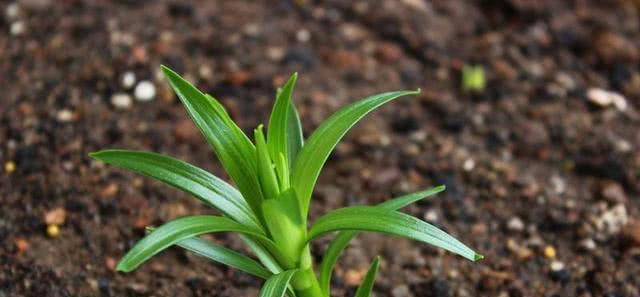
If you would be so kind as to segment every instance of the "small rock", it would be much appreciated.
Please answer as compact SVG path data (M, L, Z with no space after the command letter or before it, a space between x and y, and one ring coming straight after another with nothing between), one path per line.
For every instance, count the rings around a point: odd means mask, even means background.
M616 61L636 61L639 55L637 47L633 43L633 42L624 36L613 32L603 32L595 36L593 43L595 51L602 60L608 63Z
M227 81L232 85L237 86L241 86L243 85L251 79L251 75L249 72L240 70L238 71L234 71L228 74L226 78Z
M545 257L549 259L554 259L556 256L556 249L552 246L548 245L544 248L543 252Z
M117 260L111 257L106 257L105 261L105 265L109 270L114 271L117 265Z
M362 270L348 269L344 275L344 279L345 283L349 286L358 286L361 282L363 278L366 273L367 272Z
M48 226L47 227L46 231L48 236L54 238L60 235L60 229L58 225L53 224Z
M9 174L15 171L16 170L16 166L15 162L11 161L7 161L4 165L4 171Z
M309 41L311 37L311 33L307 30L305 29L301 29L296 32L296 38L299 42L304 43L308 42Z
M628 222L628 217L626 207L622 204L617 204L617 205L605 211L599 216L594 219L594 224L597 229L604 232L605 234L610 235L616 234L620 232L625 224Z
M122 76L121 82L122 86L126 89L130 89L131 88L135 85L136 81L136 77L135 73L131 71L126 71Z
M615 182L608 182L602 187L601 194L603 198L610 202L619 203L623 203L627 201L627 197L623 188L619 183Z
M19 254L21 254L27 251L30 245L27 239L20 237L18 238L16 238L14 242L17 250L18 255Z
M283 47L271 46L273 47L268 47L266 51L266 54L269 59L273 61L281 61L285 55L286 53L285 49Z
M58 111L56 115L57 122L66 123L73 121L75 118L75 114L71 111L68 109L63 109L59 111Z
M406 285L400 285L395 287L394 287L391 292L393 297L406 297L413 296L410 291L409 287Z
M512 231L520 232L524 230L525 226L524 222L518 217L513 217L508 221L507 226L507 228Z
M550 269L553 271L556 271L563 270L565 267L564 263L560 261L552 261L550 265Z
M377 56L381 61L389 63L397 62L398 60L402 58L403 52L401 48L395 44L387 42L384 42L377 48L376 53Z
M438 213L434 210L429 210L425 213L424 217L426 221L435 222L438 220Z
M10 20L14 19L18 17L20 12L19 8L18 3L9 3L11 4L7 5L5 12L7 19L11 19Z
M156 95L156 88L154 84L152 82L148 81L140 81L136 86L134 90L134 94L135 98L139 101L150 101L154 99Z
M555 175L553 175L550 180L553 191L557 194L563 194L566 190L566 182L562 177Z
M465 160L463 164L463 170L468 172L472 171L475 167L475 162L472 158Z
M596 246L596 244L594 240L590 238L586 238L586 239L581 240L579 244L580 248L585 249L583 250L590 251L595 250Z
M612 105L621 111L625 111L628 107L627 100L622 95L618 93L597 88L590 88L587 92L587 98L590 102L599 107L603 108Z
M23 21L15 21L17 22L13 22L10 27L10 31L11 35L17 36L23 34L25 31L25 27L26 27Z
M125 93L114 93L111 98L111 102L113 106L119 109L127 109L131 107L132 103L132 99L130 95Z
M118 193L119 189L118 185L114 183L111 183L108 185L100 191L100 197L105 198L109 198L114 196Z
M519 244L514 240L512 239L508 239L507 242L507 249L512 253L521 261L525 261L529 259L533 256L533 251L527 247L523 245Z
M44 216L44 220L45 224L50 225L61 225L65 223L66 217L66 212L64 208L60 207L47 212Z
M635 221L633 222L628 224L623 230L623 231L622 235L624 240L629 244L633 246L640 246L640 223L639 221Z

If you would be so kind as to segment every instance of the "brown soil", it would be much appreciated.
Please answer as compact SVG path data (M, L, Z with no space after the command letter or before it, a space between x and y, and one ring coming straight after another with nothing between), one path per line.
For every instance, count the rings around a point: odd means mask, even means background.
M640 296L640 234L639 211L640 143L640 21L638 1L404 1L130 1L21 0L16 3L3 1L0 22L0 153L0 296L256 296L260 281L176 249L165 252L131 275L113 272L114 263L143 233L144 224L157 224L182 215L211 212L193 199L161 184L90 160L86 153L103 148L125 148L149 150L176 156L223 176L216 160L158 73L160 63L169 65L221 100L246 131L265 121L277 87L294 70L301 75L295 94L307 134L338 107L370 94L387 90L423 88L418 98L403 98L368 117L338 147L321 176L312 207L312 218L340 206L379 202L399 194L441 184L449 186L444 195L408 208L408 212L441 226L484 254L486 259L476 264L429 246L374 234L357 238L341 260L334 281L334 296L350 296L372 257L379 254L384 258L375 290L378 296ZM462 65L484 65L488 87L477 93L463 93L460 81ZM121 84L128 71L155 84L157 94L152 102L135 100L134 90ZM595 102L594 88L620 94L617 103ZM240 240L231 235L221 235L214 239L243 250ZM47 219L62 223L57 237L47 236ZM330 238L314 242L318 257Z

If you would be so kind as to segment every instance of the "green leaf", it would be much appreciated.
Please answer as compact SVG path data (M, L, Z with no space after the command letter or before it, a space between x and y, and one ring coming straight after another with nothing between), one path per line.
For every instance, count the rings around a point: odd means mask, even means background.
M298 114L293 103L292 98L293 89L297 80L297 73L294 73L278 93L272 111L269 121L267 133L267 138L272 160L277 161L280 153L285 154L288 170L296 159L297 155L303 144L302 129ZM283 175L283 172L278 173Z
M288 270L275 275L274 275L267 280L260 291L259 297L283 297L291 280L291 279L298 270Z
M309 240L324 234L335 231L346 230L357 230L377 232L404 237L430 244L455 253L473 261L479 260L483 257L460 242L456 239L440 229L416 218L402 213L371 206L355 206L335 210L319 218L312 227L309 233Z
M253 239L246 235L240 234L241 240L249 247L264 266L273 274L277 274L283 271L280 265L275 258L271 255L267 249L259 244L255 239Z
M182 102L190 116L205 137L207 141L217 155L225 170L236 184L253 211L260 218L260 203L262 196L257 176L257 169L255 147L243 132L230 118L220 103L212 97L204 94L169 68L162 66L162 70L174 90Z
M179 160L166 156L150 152L121 150L105 150L93 153L89 156L109 164L127 169L158 180L191 194L208 205L219 210L227 216L245 225L256 228L261 228L257 219L238 191L226 182L204 170Z
M354 296L355 297L369 297L372 291L376 276L379 266L380 257L376 257L373 261L369 268L367 273L364 278L361 284L358 288Z
M208 259L231 267L255 276L266 279L272 276L272 273L259 263L245 255L235 251L213 243L198 237L192 237L179 241L177 245L194 253L195 254ZM153 228L148 228L152 231L153 231Z
M366 98L342 108L320 125L308 139L307 142L299 153L292 170L292 185L296 190L301 200L301 205L304 214L308 213L309 204L314 187L320 172L323 166L333 149L350 128L368 113L385 103L402 96L418 94L420 91L398 91L374 95Z
M269 240L259 231L245 226L225 217L202 215L204 216L192 216L180 218L167 223L159 227L141 240L121 259L116 268L119 271L128 272L133 270L150 258L161 251L185 239L207 233L220 232L238 232Z
M360 233L357 231L341 231L330 243L323 257L320 267L320 271L319 282L321 287L327 295L329 292L331 279L333 268L339 257L352 239ZM438 193L445 190L445 186L441 185L430 189L405 195L386 201L376 206L378 207L390 210L398 210L410 204Z
M274 169L274 165L270 157L263 132L263 126L259 125L254 131L254 136L256 144L258 179L262 189L263 197L265 200L278 198L279 193L279 188L277 178Z

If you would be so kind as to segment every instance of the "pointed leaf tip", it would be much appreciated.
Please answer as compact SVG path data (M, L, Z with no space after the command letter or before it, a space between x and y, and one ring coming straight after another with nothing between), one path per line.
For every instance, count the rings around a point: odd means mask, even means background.
M476 253L474 257L473 261L478 261L484 259L484 256L481 254Z

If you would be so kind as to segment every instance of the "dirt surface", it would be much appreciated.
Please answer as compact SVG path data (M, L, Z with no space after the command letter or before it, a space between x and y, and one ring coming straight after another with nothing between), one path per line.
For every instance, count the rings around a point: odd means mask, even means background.
M172 248L127 276L113 271L117 259L143 235L143 226L160 223L179 216L211 212L195 200L162 184L90 160L86 153L103 148L126 148L156 151L180 158L224 176L217 162L159 73L159 64L167 64L222 101L246 131L265 121L277 87L294 71L301 73L295 96L307 134L338 107L367 95L389 90L422 88L422 96L401 99L380 109L357 126L338 147L321 176L312 205L312 217L341 206L382 201L393 196L439 184L449 186L445 194L406 209L410 213L438 225L487 256L476 264L429 246L377 235L360 236L341 259L334 281L334 296L351 296L374 255L383 256L375 296L511 296L640 296L640 229L639 216L640 136L640 22L638 1L340 1L79 1L28 0L0 3L0 162L0 296L256 296L260 281ZM484 66L488 87L475 93L461 91L461 70L466 63ZM242 251L241 242L232 235L215 236L215 240ZM315 241L314 252L320 256L330 237Z

